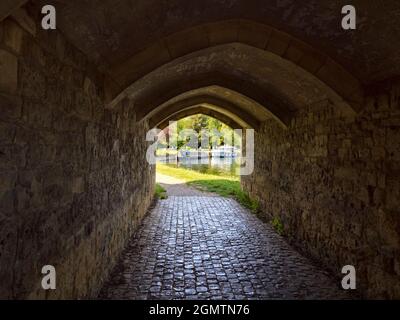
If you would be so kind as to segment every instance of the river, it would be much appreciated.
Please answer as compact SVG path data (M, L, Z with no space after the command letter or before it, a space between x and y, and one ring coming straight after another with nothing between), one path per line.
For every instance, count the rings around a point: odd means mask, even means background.
M172 167L179 167L198 171L202 173L212 174L217 175L225 175L227 174L232 175L236 175L236 169L238 165L235 158L222 158L215 157L211 158L205 158L201 159L191 158L181 158L177 163L175 160L171 163L161 160L159 162Z

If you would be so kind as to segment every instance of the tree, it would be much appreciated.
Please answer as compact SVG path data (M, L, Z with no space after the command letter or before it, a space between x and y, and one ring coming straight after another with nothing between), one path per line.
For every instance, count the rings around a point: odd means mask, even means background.
M224 145L231 145L240 146L241 140L239 136L235 133L233 129L224 123L212 117L206 115L200 114L190 116L179 120L177 124L178 142L177 148L179 149L187 143L190 137L180 137L179 135L183 130L190 129L194 130L197 134L198 140L198 147L202 146L201 145L202 138L202 131L206 130L208 134L209 149L213 147L213 145L219 146Z

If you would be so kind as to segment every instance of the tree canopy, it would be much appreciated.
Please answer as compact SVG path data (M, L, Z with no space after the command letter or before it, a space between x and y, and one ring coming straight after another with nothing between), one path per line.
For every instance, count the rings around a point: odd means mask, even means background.
M202 114L197 114L178 120L177 123L177 131L178 137L177 146L179 150L188 143L191 137L186 134L188 129L194 130L197 135L198 142L198 146L200 149L202 139L206 139L208 142L208 147L211 148L224 145L235 146L240 147L241 143L241 138L233 129L224 123L212 117Z

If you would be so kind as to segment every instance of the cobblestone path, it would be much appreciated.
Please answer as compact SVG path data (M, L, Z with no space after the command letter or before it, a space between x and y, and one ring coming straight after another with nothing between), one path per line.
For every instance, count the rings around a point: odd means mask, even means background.
M340 290L338 281L333 281L327 274L315 267L286 243L269 225L262 223L259 219L243 208L233 199L218 197L196 196L171 196L165 200L161 200L146 218L122 255L121 260L100 293L99 299L336 299L345 298L344 292Z

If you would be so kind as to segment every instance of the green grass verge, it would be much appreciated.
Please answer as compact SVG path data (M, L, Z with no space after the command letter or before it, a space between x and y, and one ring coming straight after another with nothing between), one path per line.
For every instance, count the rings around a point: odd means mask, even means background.
M271 224L277 232L278 234L283 235L284 235L284 228L283 224L279 218L278 217L274 217L271 222Z
M176 150L161 149L157 149L156 154L157 156L176 155L177 155L178 151Z
M181 168L171 167L167 165L158 163L156 168L158 173L169 176L188 182L198 180L209 180L222 179L231 181L235 181L239 182L239 177L227 174L228 173L219 175L203 173L199 172L199 171Z
M166 191L161 185L157 184L156 183L155 192L155 196L160 199L167 199L167 196Z
M194 170L170 167L162 164L157 164L157 172L161 174L169 176L185 181L187 184L204 191L213 192L225 197L233 197L241 204L255 213L257 213L259 208L258 202L250 197L246 192L242 190L239 179L239 177L226 174L218 175L204 174Z

